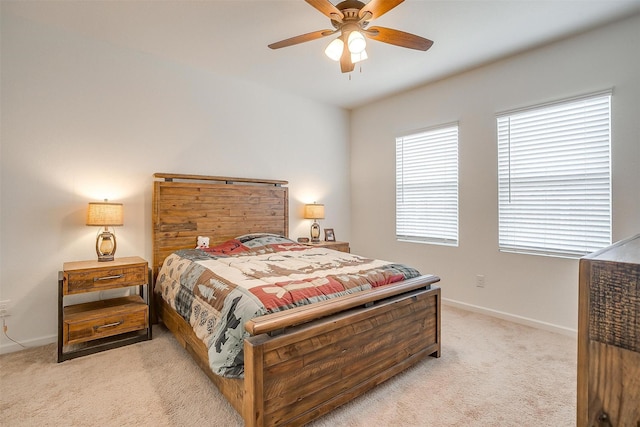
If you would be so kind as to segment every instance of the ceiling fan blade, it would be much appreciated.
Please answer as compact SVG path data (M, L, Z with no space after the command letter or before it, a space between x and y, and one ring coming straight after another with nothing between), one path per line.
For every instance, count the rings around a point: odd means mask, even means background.
M426 51L433 45L433 41L416 35L393 29L375 26L363 31L362 31L368 38L382 42L398 46L412 49Z
M340 65L342 73L345 73L353 71L355 67L355 65L352 61L351 57L351 53L345 43L342 54L340 60Z
M312 32L282 40L268 45L269 48L273 49L277 49L290 46L301 43L318 39L335 33L337 31L331 30L320 30L318 31Z
M359 12L359 17L368 20L376 19L397 6L405 0L372 0L364 6ZM371 16L364 18L367 13L371 13Z
M318 10L330 19L342 22L344 16L342 12L338 9L328 0L304 0L310 5Z

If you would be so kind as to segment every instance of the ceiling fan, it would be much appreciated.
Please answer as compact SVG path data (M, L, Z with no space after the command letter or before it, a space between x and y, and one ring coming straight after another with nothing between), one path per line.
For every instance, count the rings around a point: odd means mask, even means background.
M329 0L304 0L329 18L334 29L320 30L290 38L268 45L272 49L277 49L317 39L339 33L338 38L334 39L326 48L325 53L332 59L340 62L341 70L344 73L353 71L356 62L367 59L365 37L382 42L402 47L425 51L432 47L433 41L419 36L390 28L375 26L367 28L370 20L378 18L404 1L405 0L372 0L367 3L357 0L345 0L334 6Z

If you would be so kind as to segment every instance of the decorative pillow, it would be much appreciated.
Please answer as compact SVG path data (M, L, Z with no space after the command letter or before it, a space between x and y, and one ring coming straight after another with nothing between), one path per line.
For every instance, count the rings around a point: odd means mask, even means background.
M233 239L222 243L209 248L204 249L208 254L223 255L236 254L238 253L247 252L248 248L242 244L239 240Z

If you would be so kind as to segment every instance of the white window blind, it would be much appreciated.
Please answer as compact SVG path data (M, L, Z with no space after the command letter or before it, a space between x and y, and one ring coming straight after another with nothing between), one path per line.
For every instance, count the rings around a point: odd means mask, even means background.
M499 195L499 250L562 256L579 257L607 246L611 243L610 119L611 92L606 92L497 116Z
M396 138L396 236L398 240L437 243L457 246L458 242L458 124L428 130L413 134Z

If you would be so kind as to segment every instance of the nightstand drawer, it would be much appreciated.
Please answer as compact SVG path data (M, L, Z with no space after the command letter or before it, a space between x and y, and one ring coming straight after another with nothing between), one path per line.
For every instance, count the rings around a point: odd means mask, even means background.
M64 345L79 343L144 329L148 327L148 307L141 297L137 295L126 297L92 302L65 307L64 312L63 339Z
M63 289L65 295L95 291L147 284L147 264L137 266L129 267L118 267L81 270L70 271L70 272L65 271Z
M334 241L332 245L326 244L329 242L325 242L325 246L324 247L332 249L343 252L349 253L350 251L350 247L348 242L335 242Z
M349 253L350 251L350 247L349 242L337 241L321 241L319 242L311 242L307 243L308 246L326 248L338 251Z

